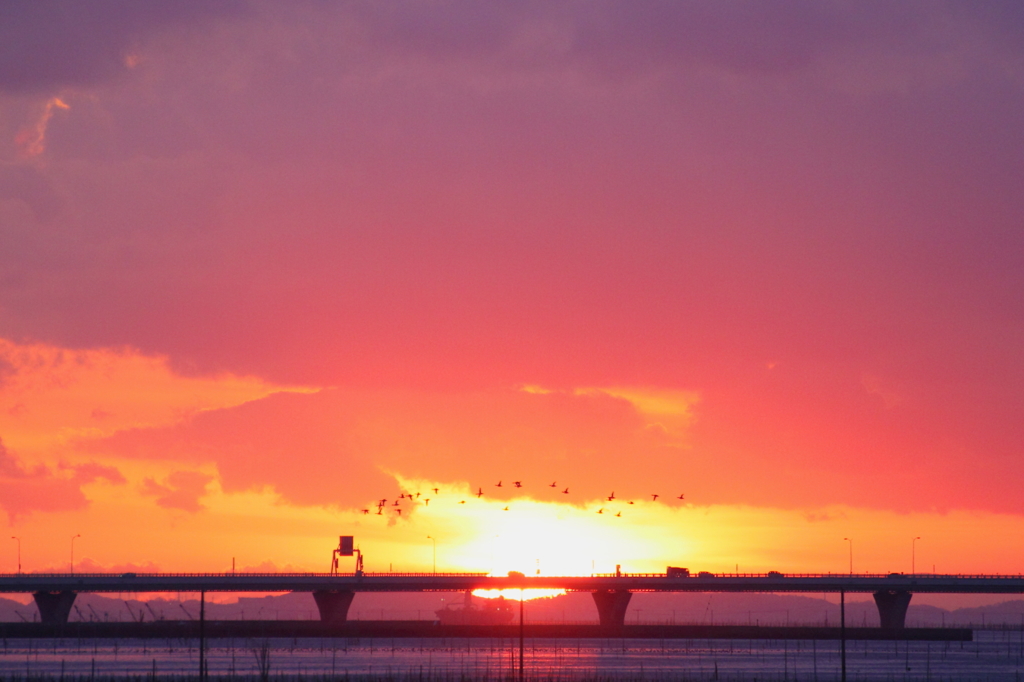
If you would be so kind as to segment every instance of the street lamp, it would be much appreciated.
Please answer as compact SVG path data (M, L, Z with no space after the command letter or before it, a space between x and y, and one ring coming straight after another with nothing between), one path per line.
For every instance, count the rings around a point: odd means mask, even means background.
M17 541L18 550L17 551L18 563L17 561L18 568L17 572L20 574L22 569L21 568L21 538L13 536L10 538Z
M921 539L921 537L916 537L912 539L912 575L916 573L916 541Z
M80 534L77 534L71 538L71 555L70 568L70 572L73 576L74 566L74 543L75 539L81 537Z
M436 574L436 539L428 535L426 539L431 539L433 544L433 573Z
M853 546L852 539L848 538L842 538L849 543L849 570L851 576L853 573Z

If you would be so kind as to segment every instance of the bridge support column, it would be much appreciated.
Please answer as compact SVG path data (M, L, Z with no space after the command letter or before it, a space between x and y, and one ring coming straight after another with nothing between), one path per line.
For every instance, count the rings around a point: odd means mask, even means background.
M323 623L332 624L339 624L347 621L347 613L355 595L353 591L323 590L318 590L311 593L317 605Z
M912 596L910 592L902 590L883 590L874 593L873 597L879 612L881 627L887 629L903 629L905 625L905 618Z
M627 608L632 595L628 590L599 590L593 592L592 595L598 610L600 625L605 626L624 627Z
M67 591L53 592L40 591L33 594L36 605L40 614L40 618L43 623L67 623L74 602L77 595L74 591Z

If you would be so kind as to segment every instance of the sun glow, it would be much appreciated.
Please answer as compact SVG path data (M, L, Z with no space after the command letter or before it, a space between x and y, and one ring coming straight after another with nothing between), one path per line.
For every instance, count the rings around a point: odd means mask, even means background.
M482 590L474 590L472 594L475 596L488 599L494 599L502 597L506 599L521 600L526 601L541 598L549 598L563 595L567 593L565 590L555 589L528 589L522 590L516 589L494 590Z
M613 573L620 564L624 571L641 571L648 567L638 560L642 558L660 561L658 543L642 530L651 520L650 516L666 513L662 505L637 504L622 516L596 512L609 504L598 500L586 500L576 504L537 500L527 496L501 500L473 495L469 486L407 480L396 475L402 489L431 489L437 487L458 493L440 497L427 506L419 506L398 524L415 523L425 535L443 538L438 544L439 567L457 566L461 570L483 571L495 576L506 576L513 570L527 576L587 576L596 573ZM673 538L674 549L689 551L690 542L677 533ZM517 589L504 593L507 598L519 598Z

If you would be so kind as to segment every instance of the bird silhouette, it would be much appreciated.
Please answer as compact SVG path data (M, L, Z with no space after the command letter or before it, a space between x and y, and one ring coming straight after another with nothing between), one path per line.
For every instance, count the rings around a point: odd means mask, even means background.
M502 486L502 482L500 479L499 481L496 485L495 483L495 487L504 487Z
M616 514L616 517L621 517L621 511Z
M504 507L503 511L509 511L509 507L507 506L505 507Z
M361 509L361 514L362 512L365 516L366 515L370 513L370 510L368 509Z
M401 493L399 499L404 499L406 497L405 493Z
M400 504L398 500L395 500L392 506L396 507L400 506Z
M522 485L521 481L514 481L514 486L517 488L521 488L522 486Z
M608 501L613 501L616 499L614 491L612 491L612 492L607 498Z
M478 498L482 496L483 495L482 488L478 488L478 492L476 495Z
M555 481L550 484L549 487L556 488L557 486L557 482Z
M677 498L677 499L682 500L684 499L684 494L681 493Z
M655 501L656 501L659 496L658 494L652 494L652 500Z
M437 488L433 488L434 495L439 494L439 489Z
M604 513L604 509L602 508L601 508L595 513L599 514L603 514Z
M402 509L400 508L396 510L398 515L401 516L402 512Z
M382 515L382 508L378 508L377 515Z
M567 487L561 492L564 494L569 494L569 488Z
M417 499L420 498L421 494L420 492L416 492L415 495L415 496Z
M466 501L464 500L462 500L458 503L461 504L466 504Z
M634 504L634 501L631 500L627 502L627 504L632 505Z
M425 504L427 506L429 506L430 498L424 498Z

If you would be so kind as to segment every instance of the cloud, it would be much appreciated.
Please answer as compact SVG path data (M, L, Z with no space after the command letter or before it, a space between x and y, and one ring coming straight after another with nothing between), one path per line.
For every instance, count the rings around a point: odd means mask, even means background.
M113 467L92 463L59 466L56 471L42 464L26 467L0 442L0 508L8 515L8 524L34 512L51 512L77 510L85 507L88 503L81 486L103 479L114 485L126 483L123 475Z
M279 394L234 408L198 414L182 424L164 428L126 430L101 440L79 441L78 448L91 455L215 465L221 486L227 493L271 487L291 504L361 507L376 499L398 497L390 472L432 480L468 481L504 498L507 492L491 488L498 479L529 481L534 494L558 497L548 485L553 480L569 481L578 495L606 495L608 487L645 497L651 484L677 475L684 461L676 444L680 432L668 434L648 429L648 421L629 401L598 392L581 395L564 392L537 394L508 390L447 394L389 391L328 390L314 395ZM164 492L150 482L151 493ZM639 469L631 465L640 459L645 465Z
M22 452L31 450L44 455L74 436L100 437L129 427L175 423L196 412L237 404L267 395L279 389L257 378L224 374L208 377L188 377L175 373L166 357L146 355L129 348L68 349L40 343L18 344L0 337L0 427L7 442Z
M142 491L144 495L156 497L156 502L158 506L170 509L176 509L193 513L197 512L204 508L199 499L206 494L207 485L214 480L212 476L194 471L175 471L169 475L163 485L152 478L146 478L142 484Z
M15 142L23 158L32 158L40 155L45 151L47 127L55 109L69 110L70 106L55 96L46 102L39 117L32 126L24 129L15 137Z
M97 370L76 391L55 387L24 397L1 393L0 428L20 456L130 430L109 443L111 457L168 459L171 470L213 461L229 490L276 485L289 500L333 505L392 485L374 466L391 464L443 468L455 480L488 478L516 454L538 475L557 452L614 466L669 451L659 424L626 399L572 396L575 387L640 386L699 393L684 432L694 457L662 465L711 500L824 504L829 496L867 505L1020 505L1005 472L1021 443L1021 268L1022 92L1011 40L985 40L1002 22L947 3L636 3L366 3L261 4L243 20L163 26L137 45L121 30L112 58L79 77L36 71L15 84L41 103L55 83L74 83L74 113L47 130L47 168L0 175L0 217L14 235L0 252L0 334L46 341L47 348L100 349L144 365L104 385ZM190 419L196 411L229 407L290 385L339 386L353 396L377 396L373 407L350 399L282 400ZM880 377L901 399L888 410L861 377ZM547 400L494 396L525 383L549 388ZM128 43L139 60L130 78L116 78ZM31 215L25 205L49 205L49 219ZM247 389L221 396L225 376ZM52 26L21 23L42 36ZM245 466L250 451L263 468Z

